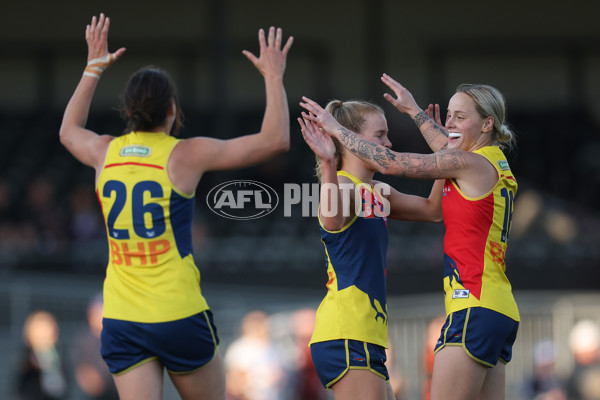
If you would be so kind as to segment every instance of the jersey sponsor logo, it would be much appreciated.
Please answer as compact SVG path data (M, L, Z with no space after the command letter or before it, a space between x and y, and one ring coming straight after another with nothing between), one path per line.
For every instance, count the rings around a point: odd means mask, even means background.
M123 241L119 242L109 239L109 243L111 259L114 265L125 266L139 265L144 266L154 266L160 263L158 261L163 261L161 256L169 251L171 246L169 241L165 239L152 240L147 242L141 241L128 243ZM136 263L131 259L137 259Z
M469 296L470 290L466 289L457 289L455 290L454 290L452 298L455 299L464 298L468 298Z
M448 183L448 185L444 185L443 190L443 196L445 196L449 193L451 192L451 187Z
M497 163L501 170L509 170L510 168L508 162L505 160L498 160Z
M149 157L152 151L151 147L138 145L128 145L121 148L119 153L121 157L135 156L138 157Z
M240 220L247 220L256 219L267 215L274 211L278 204L279 199L276 191L266 184L260 182L249 180L235 180L220 184L211 189L207 196L206 201L209 208L216 214L229 219Z

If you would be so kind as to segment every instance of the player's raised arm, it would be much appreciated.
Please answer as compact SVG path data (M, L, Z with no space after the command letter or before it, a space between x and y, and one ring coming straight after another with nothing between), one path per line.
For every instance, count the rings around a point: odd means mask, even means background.
M267 37L263 29L259 29L259 37L260 53L258 57L244 49L243 54L249 59L262 75L265 83L266 97L266 106L260 132L227 140L221 140L203 137L194 138L186 140L185 146L178 146L175 150L176 156L192 170L198 171L201 175L202 171L232 169L246 167L265 161L282 152L289 150L290 142L290 121L288 104L283 81L287 55L293 43L293 37L289 37L282 49L283 32L281 28L270 27Z
M441 123L439 116L439 106L437 107L436 122L431 117L433 110L431 105L425 112L418 106L411 93L402 85L387 74L383 74L381 78L382 82L388 86L395 93L396 99L388 93L384 93L384 98L400 111L408 115L412 118L430 147L434 151L438 151L447 147L448 139L448 135Z
M458 149L445 150L431 154L401 153L393 151L386 147L364 139L354 132L339 124L331 114L314 101L303 96L300 105L309 113L302 113L303 118L312 121L326 133L338 139L343 146L366 162L373 168L380 173L412 178L423 179L457 178L463 175L470 168L467 159L472 159L473 155Z
M302 118L298 118L302 135L305 141L313 151L320 162L320 197L319 218L325 230L332 231L337 231L344 227L353 215L348 212L344 215L344 192L340 188L340 184L337 172L335 155L336 148L332 138L328 135L320 131L313 122ZM332 211L323 213L323 209Z
M65 110L59 134L61 142L71 154L84 164L98 169L103 160L106 149L112 137L108 136L100 136L89 130L85 129L91 103L96 87L103 72L125 52L125 48L121 48L111 54L108 49L107 39L110 23L110 19L103 14L98 17L94 16L90 24L86 26L85 36L88 48L87 64L80 81Z

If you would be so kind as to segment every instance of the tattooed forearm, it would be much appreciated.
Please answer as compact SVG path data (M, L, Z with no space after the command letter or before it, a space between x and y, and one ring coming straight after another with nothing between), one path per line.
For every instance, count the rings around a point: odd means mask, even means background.
M435 151L446 148L447 146L447 140L448 134L446 130L441 126L436 123L423 111L421 111L414 117L414 121L417 126L420 130L423 136L431 148ZM435 144L436 141L443 141L443 144ZM434 148L435 146L439 146L439 148ZM430 123L426 125L427 121Z
M340 130L340 140L344 146L357 155L368 162L371 162L372 166L378 167L389 168L390 162L395 160L395 154L388 149L363 139L353 132L343 127Z
M396 153L395 153L391 150L388 148L385 149L386 157L391 161L395 161L396 159Z
M350 149L352 149L355 145L357 139L357 135L347 129L343 127L339 129L341 133L340 136L340 141L344 144Z
M418 128L421 128L422 125L428 121L434 122L424 113L426 112L422 111L421 111L414 117L414 121Z
M430 154L396 153L389 149L363 139L355 133L343 127L340 130L339 140L347 149L367 162L374 168L386 174L392 174L404 177L423 179L438 179L447 177L453 174L449 171L454 171L466 168L467 164L461 150L452 150Z

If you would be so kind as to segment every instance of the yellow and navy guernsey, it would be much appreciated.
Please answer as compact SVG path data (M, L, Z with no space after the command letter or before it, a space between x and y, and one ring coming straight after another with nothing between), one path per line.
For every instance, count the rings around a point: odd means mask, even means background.
M178 140L163 133L133 132L114 139L109 145L104 165L97 182L96 191L106 223L109 247L109 258L104 285L104 309L103 316L107 318L147 323L164 322L190 317L209 308L200 290L200 274L193 260L191 236L194 196L187 195L176 189L167 174L167 164L172 151Z
M320 221L321 235L327 257L328 291L317 311L315 327L310 344L329 340L348 339L362 341L382 346L387 348L388 344L387 335L386 270L386 254L388 242L388 232L382 197L370 184L366 184L344 171L338 171L338 176L345 176L352 180L362 205L361 209L348 224L338 231L326 231Z
M505 156L498 146L487 146L473 152L486 158L496 169L499 179L495 186L488 193L475 198L466 196L458 187L454 180L446 179L442 203L445 227L444 250L444 286L446 314L472 307L481 307L498 312L518 322L520 318L518 309L512 293L511 285L506 276L505 256L512 217L514 200L518 185L511 171Z

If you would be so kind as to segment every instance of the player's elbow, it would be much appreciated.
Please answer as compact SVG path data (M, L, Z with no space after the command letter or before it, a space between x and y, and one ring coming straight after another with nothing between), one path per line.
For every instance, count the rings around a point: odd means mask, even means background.
M289 134L288 136L279 138L273 142L273 149L276 154L282 153L286 152L290 150L290 141Z
M438 207L436 207L436 211L435 209L431 214L431 218L430 222L436 223L440 223L444 221L442 209Z
M64 147L68 147L68 145L70 141L70 130L62 124L59 130L59 138L60 142Z
M291 146L289 138L287 138L287 139L281 142L279 148L280 152L287 152L290 150Z
M434 216L431 221L433 223L442 223L444 221L443 216L444 215L439 215L441 216Z

